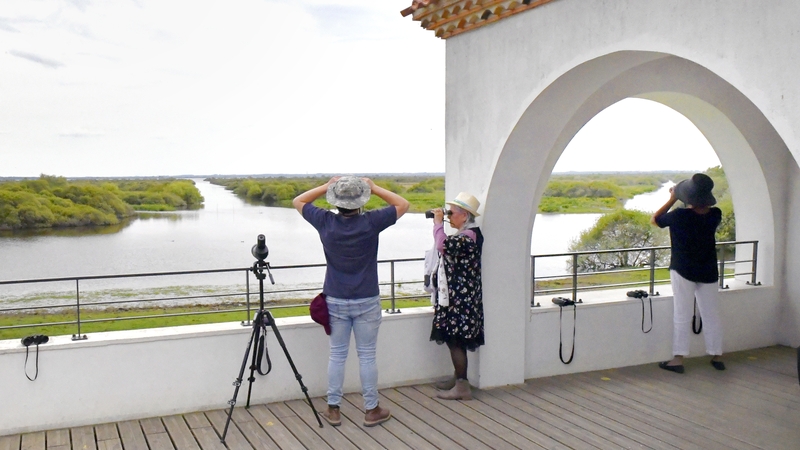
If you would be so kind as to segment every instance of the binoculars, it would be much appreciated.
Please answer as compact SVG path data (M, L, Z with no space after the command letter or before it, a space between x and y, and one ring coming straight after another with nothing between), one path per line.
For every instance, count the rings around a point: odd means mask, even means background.
M632 291L629 291L626 293L627 297L634 298L646 298L648 297L648 293L646 291L642 290L636 290Z
M429 210L425 212L425 218L431 219L434 218L434 214L433 210ZM448 216L452 215L452 211L450 210L444 210L444 214L447 216Z
M573 300L562 297L556 297L552 299L553 303L561 307L568 306L572 306L576 304Z
M33 335L25 337L21 340L22 345L28 347L31 345L38 345L46 343L50 340L48 336L39 334L40 335Z

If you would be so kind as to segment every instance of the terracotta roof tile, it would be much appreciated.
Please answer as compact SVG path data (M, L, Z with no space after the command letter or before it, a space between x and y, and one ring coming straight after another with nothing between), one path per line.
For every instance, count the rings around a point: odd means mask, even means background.
M419 21L421 26L434 32L435 36L445 39L498 21L515 14L543 5L555 0L413 0L412 4L407 8L401 11L403 18L411 14L414 21Z

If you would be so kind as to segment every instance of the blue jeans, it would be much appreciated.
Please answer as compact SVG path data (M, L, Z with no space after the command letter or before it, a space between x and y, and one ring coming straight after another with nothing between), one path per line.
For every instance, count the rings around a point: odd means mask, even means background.
M376 359L377 338L382 315L379 296L357 299L341 299L328 296L326 299L329 313L331 330L330 341L330 354L328 370L328 380L327 403L331 405L339 405L341 401L345 370L345 364L348 354L351 330L355 336L357 354L359 359L360 377L365 410L374 409L378 404L378 394L377 389L378 373Z

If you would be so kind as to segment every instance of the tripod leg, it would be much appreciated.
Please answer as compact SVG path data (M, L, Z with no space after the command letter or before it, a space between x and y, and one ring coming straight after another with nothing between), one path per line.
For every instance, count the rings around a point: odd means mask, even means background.
M302 381L302 377L295 366L281 335L270 312L265 310L264 312L265 316L264 320L268 321L284 353L305 396L309 405L311 408L318 422L320 428L324 427L321 420L309 396L307 388Z
M238 377L236 379L233 384L235 388L232 399L228 403L230 407L221 440L224 444L226 436L232 416L233 411L237 400L239 390L243 381L243 377L247 362L252 346L253 342L256 338L256 324L254 323L253 331L247 345L243 360ZM252 377L252 370L251 372L251 379ZM252 380L251 385L252 387ZM249 396L248 401L249 403Z
M259 335L264 335L259 331L264 327L263 318L264 311L260 310L255 317L253 326L254 326L253 334L251 340L251 344L255 345L255 348L252 354L252 359L250 369L250 376L248 379L249 383L246 404L245 408L249 408L253 383L255 380L254 374L258 366L257 361L259 354L263 349L259 342Z

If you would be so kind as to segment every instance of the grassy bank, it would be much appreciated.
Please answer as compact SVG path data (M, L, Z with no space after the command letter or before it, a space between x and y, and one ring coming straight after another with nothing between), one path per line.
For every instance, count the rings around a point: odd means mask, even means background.
M88 334L100 332L168 327L187 325L230 322L242 322L248 318L244 304L208 306L207 305L153 308L113 308L81 311L81 334ZM8 329L0 329L0 339L19 339L28 335L41 334L52 336L77 334L76 315L74 310L59 310L43 312L45 311L0 314L0 327L27 325L31 327ZM282 305L267 305L269 310L275 318L309 315L308 305L290 306L288 302L282 302ZM425 298L420 300L404 300L396 302L396 308L405 308L430 306L430 301ZM385 300L382 304L383 309L391 308L391 301ZM251 306L251 317L254 312Z

